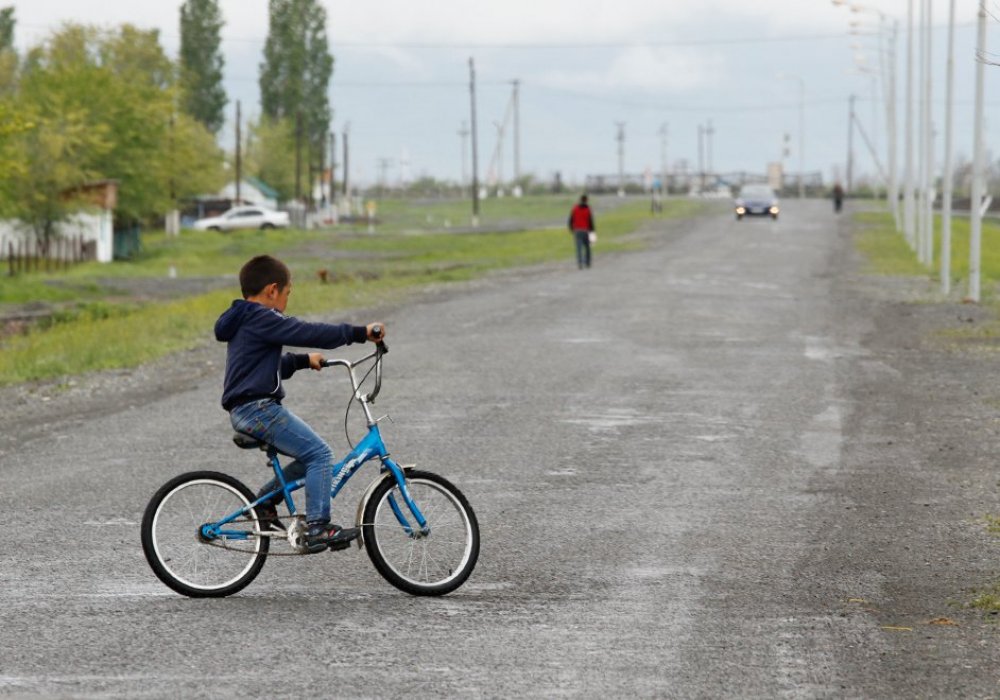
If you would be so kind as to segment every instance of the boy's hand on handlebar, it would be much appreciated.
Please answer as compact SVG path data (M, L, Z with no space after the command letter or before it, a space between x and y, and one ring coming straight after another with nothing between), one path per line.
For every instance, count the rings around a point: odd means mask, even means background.
M309 367L314 370L318 371L322 369L324 366L325 359L321 353L308 353L309 361Z
M386 327L384 323L380 322L376 322L367 325L367 339L372 342L379 342L384 340Z

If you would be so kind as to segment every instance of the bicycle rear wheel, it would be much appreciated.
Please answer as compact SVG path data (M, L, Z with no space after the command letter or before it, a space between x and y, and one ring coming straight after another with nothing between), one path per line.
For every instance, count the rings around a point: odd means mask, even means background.
M203 526L210 525L247 506L255 500L253 492L239 480L222 473L202 471L183 474L169 481L154 494L145 511L141 527L141 540L146 559L159 579L173 590L191 597L220 597L230 595L242 589L257 576L265 562L269 546L269 538L252 535L260 530L257 513L251 511L222 527L219 535L206 534Z
M453 591L463 584L472 572L478 559L480 540L477 518L464 495L446 479L430 472L407 470L406 483L409 493L426 520L429 530L426 535L422 533L406 505L395 479L390 476L377 486L364 509L362 530L366 550L376 569L392 585L413 595L443 595ZM394 509L394 504L410 525L410 533L401 523Z

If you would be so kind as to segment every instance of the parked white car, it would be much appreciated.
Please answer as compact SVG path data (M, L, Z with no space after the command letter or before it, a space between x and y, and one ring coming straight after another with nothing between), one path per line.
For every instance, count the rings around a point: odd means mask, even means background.
M289 214L285 212L275 211L261 207L251 206L242 206L233 208L218 216L205 218L196 220L191 226L196 230L230 231L240 229L261 229L284 228L289 226Z

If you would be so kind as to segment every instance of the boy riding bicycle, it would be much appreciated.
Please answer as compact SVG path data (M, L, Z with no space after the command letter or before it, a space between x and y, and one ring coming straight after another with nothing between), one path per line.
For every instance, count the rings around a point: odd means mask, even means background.
M291 289L291 274L286 265L276 258L263 255L252 258L242 267L239 277L243 299L235 300L215 323L216 340L228 343L222 407L229 412L233 428L271 445L295 460L283 470L289 481L305 477L306 519L307 525L306 546L313 554L329 548L340 549L360 535L357 528L343 528L330 522L330 494L334 459L330 446L303 421L280 404L285 395L282 382L300 369L321 370L324 359L321 353L296 354L282 353L283 345L328 349L368 340L376 342L384 338L384 323L364 325L309 323L284 315ZM276 508L280 496L260 504L261 522L273 529L281 527ZM273 478L258 493L263 495L279 487Z

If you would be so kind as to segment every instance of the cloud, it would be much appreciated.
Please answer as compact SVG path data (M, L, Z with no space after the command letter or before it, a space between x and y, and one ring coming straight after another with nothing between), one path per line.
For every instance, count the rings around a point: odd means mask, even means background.
M722 56L713 53L688 49L641 47L624 48L604 67L575 70L559 69L542 72L532 81L548 87L592 91L597 87L602 91L640 91L650 93L679 90L686 90L717 85L724 75L725 62Z
M646 30L682 20L688 12L682 4L633 0L625 5L596 0L509 0L505 2L471 3L464 0L437 0L429 12L427 3L415 3L410 0L383 0L377 3L344 3L331 20L331 34L345 40L390 42L397 41L417 42L526 43L562 44L576 42L619 40L642 36ZM378 21L373 21L372 4L378 6Z

